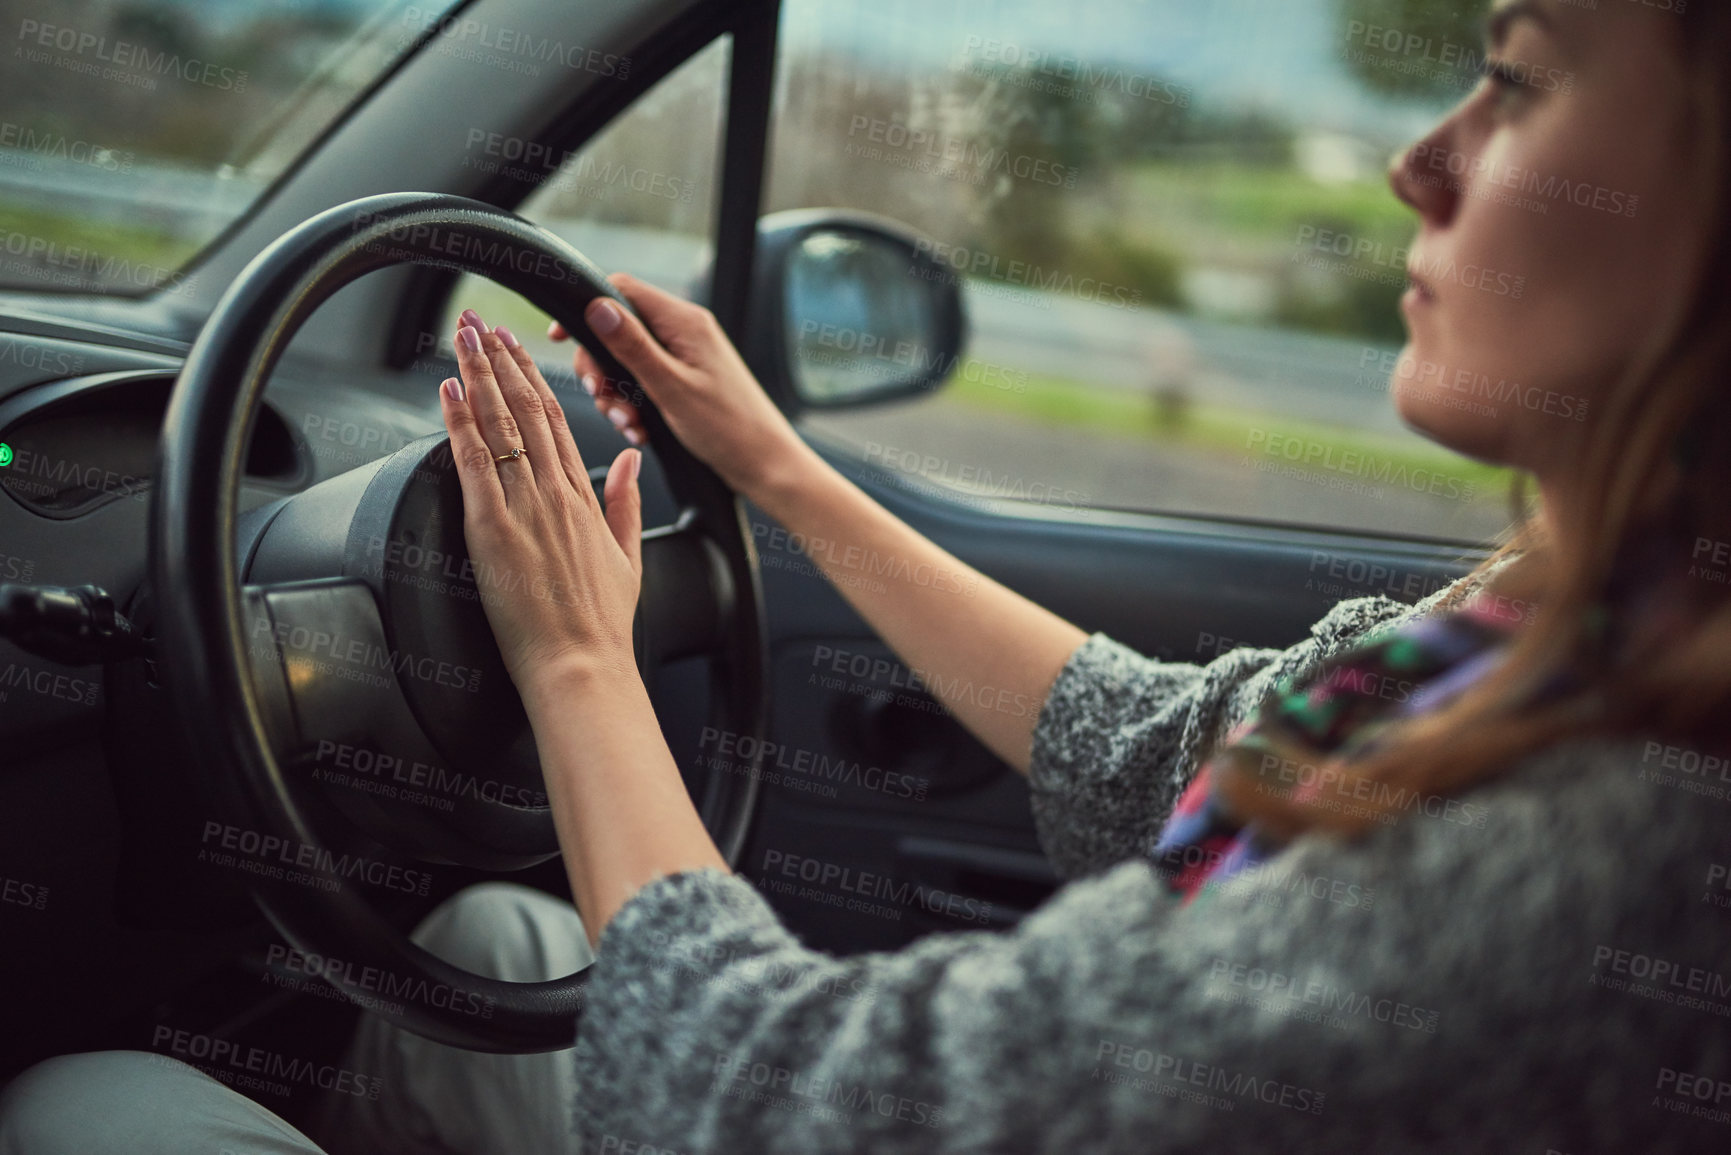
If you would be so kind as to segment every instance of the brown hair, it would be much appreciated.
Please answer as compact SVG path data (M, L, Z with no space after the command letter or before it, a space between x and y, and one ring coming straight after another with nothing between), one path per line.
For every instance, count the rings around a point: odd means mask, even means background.
M1221 786L1233 809L1279 838L1310 829L1355 833L1392 820L1413 797L1447 796L1507 772L1519 759L1566 737L1656 735L1695 745L1717 741L1731 728L1731 586L1690 575L1697 542L1731 542L1731 293L1723 279L1731 267L1731 39L1731 5L1695 3L1679 19L1691 83L1691 133L1713 199L1700 282L1607 396L1566 481L1575 505L1555 511L1554 534L1541 530L1516 489L1517 524L1501 549L1475 572L1487 591L1537 606L1531 620L1512 641L1506 661L1451 704L1401 724L1378 749L1354 761L1328 763L1354 805L1341 809L1273 786L1245 759L1232 762ZM1666 611L1662 627L1626 637L1622 628L1635 595L1654 592L1652 573L1632 588L1620 579L1619 563L1656 549ZM1571 688L1561 695L1538 696L1562 675Z

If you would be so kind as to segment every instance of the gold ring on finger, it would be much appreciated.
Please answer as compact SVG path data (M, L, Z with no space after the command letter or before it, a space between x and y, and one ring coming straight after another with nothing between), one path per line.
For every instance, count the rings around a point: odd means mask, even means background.
M494 460L496 464L503 462L514 461L520 458L527 457L527 450L520 447L513 447L507 453L495 456Z

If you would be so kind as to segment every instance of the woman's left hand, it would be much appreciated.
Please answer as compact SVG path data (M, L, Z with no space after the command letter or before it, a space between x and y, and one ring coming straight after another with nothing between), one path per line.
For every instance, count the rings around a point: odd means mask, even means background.
M464 531L483 605L510 675L527 703L565 673L584 668L637 677L631 632L641 579L641 502L637 481L642 451L628 448L615 459L605 482L605 512L597 499L561 407L530 356L505 326L490 331L472 310L465 310L454 341L462 380L448 379L440 389L441 405L464 498ZM496 461L516 448L526 452L513 460Z

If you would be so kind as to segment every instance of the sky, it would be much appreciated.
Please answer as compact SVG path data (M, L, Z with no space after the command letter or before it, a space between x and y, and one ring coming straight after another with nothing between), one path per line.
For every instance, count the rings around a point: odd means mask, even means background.
M1191 89L1202 102L1253 103L1295 114L1311 127L1406 139L1433 120L1439 106L1398 103L1370 91L1352 77L1338 56L1346 45L1336 0L784 0L783 41L851 50L861 57L946 64L969 48L981 53L987 41L1083 59L1096 68L1115 62L1166 77Z
M866 60L943 67L969 49L970 38L1086 60L1094 68L1120 65L1180 82L1205 103L1255 104L1292 113L1308 126L1401 141L1433 121L1439 106L1394 101L1357 83L1338 57L1345 44L1338 14L1340 0L783 0L783 44L850 52ZM199 13L201 21L217 26L262 12L331 9L371 14L410 6L430 11L450 6L453 0L261 0L247 4L224 0L156 0ZM575 14L586 0L568 0Z

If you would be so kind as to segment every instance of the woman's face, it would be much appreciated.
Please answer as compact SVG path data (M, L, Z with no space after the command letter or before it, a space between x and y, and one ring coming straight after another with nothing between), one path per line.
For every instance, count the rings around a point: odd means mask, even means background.
M1410 426L1467 455L1545 474L1571 449L1609 387L1694 280L1702 182L1690 172L1680 16L1666 7L1670 0L1603 2L1592 8L1555 0L1493 3L1486 66L1493 74L1428 135L1397 159L1390 175L1395 190L1422 218L1408 266L1414 282L1401 304L1410 337L1392 381L1398 411Z

